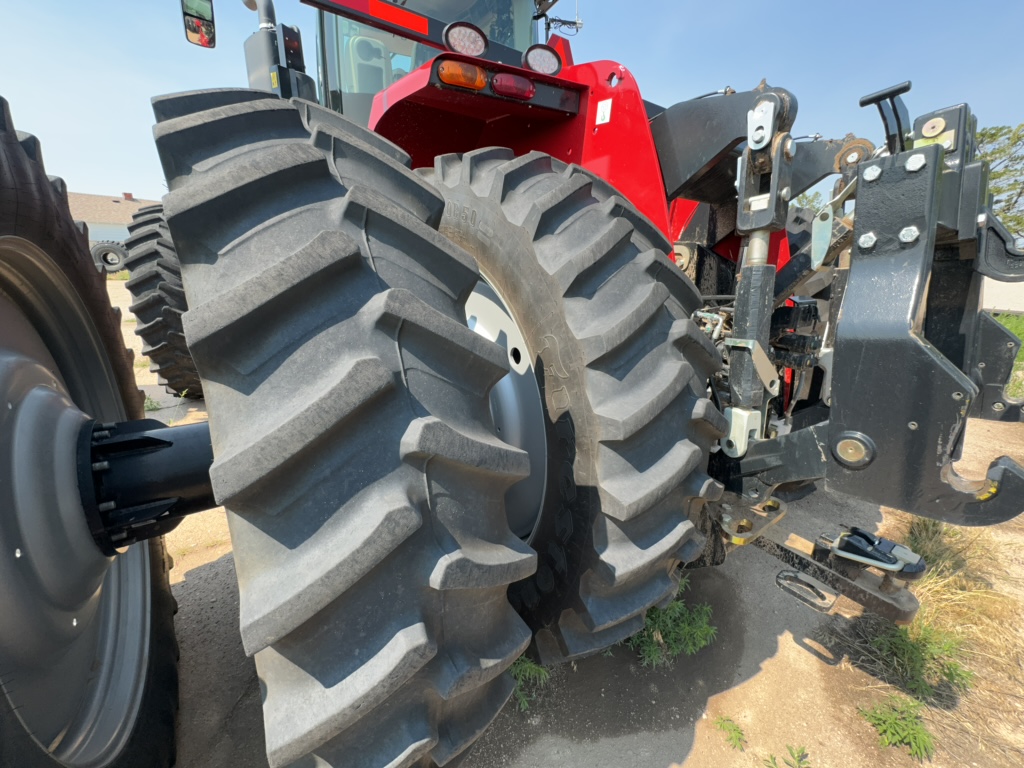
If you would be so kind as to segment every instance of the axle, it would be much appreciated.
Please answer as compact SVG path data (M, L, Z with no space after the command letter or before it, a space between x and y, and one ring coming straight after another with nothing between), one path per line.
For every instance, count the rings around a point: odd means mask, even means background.
M166 533L175 528L184 516L216 507L208 471L214 459L208 423L169 427L158 421L148 419L113 424L85 423L78 438L78 476L82 505L90 531L99 549L106 555L114 556L119 548Z

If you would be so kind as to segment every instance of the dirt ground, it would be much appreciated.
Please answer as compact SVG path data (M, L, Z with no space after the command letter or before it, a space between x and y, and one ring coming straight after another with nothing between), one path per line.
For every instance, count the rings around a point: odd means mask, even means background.
M508 705L462 763L462 768L548 768L552 766L628 768L759 766L768 754L778 755L780 767L788 745L805 747L814 768L900 767L918 764L902 750L878 747L877 735L857 711L884 698L885 688L875 677L848 665L815 640L826 621L844 621L813 612L778 590L773 582L782 564L755 548L734 553L723 567L692 572L687 599L711 604L718 637L710 647L665 669L644 670L628 647L553 670L551 681L526 713ZM260 694L253 661L244 656L237 628L237 592L225 515L218 509L188 518L166 540L175 561L171 582L180 607L176 625L182 655L178 761L180 768L261 768L265 767ZM875 528L884 520L880 508L820 491L790 505L787 523L795 532L810 538L843 524ZM1006 453L1024 462L1024 427L975 421L970 427L962 474L981 476L992 457ZM1015 768L1023 763L984 752L984 741L967 732L954 735L960 750L939 749L931 765L941 768L969 765L981 768ZM145 367L136 367L139 385L164 407L147 415L174 424L206 418L201 403L184 403L165 394ZM1024 574L1024 525L1018 522L998 527L1009 569ZM140 353L123 282L108 282L113 303L124 310L125 341ZM743 753L732 750L712 722L723 715L741 725L749 745ZM1024 607L1018 584L1005 585Z

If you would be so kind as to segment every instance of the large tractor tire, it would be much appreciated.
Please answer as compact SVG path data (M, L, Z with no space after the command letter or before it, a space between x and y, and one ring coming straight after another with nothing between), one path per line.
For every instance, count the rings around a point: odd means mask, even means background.
M504 350L468 329L462 308L480 279L473 260L436 231L445 205L437 191L410 171L406 153L357 125L309 102L289 102L255 91L222 89L155 99L157 145L170 191L163 201L190 308L183 325L207 400L215 459L210 475L217 498L227 508L239 586L242 644L255 659L263 693L266 746L270 763L374 768L445 765L466 749L502 707L515 686L506 670L529 645L531 632L508 603L507 586L534 573L537 557L509 528L503 501L507 489L530 472L527 455L492 435L489 390L509 372Z
M134 300L129 310L138 318L135 332L143 341L142 353L151 360L150 369L169 393L185 398L202 398L202 384L187 345L182 324L182 317L188 308L182 284L180 265L163 212L163 206L141 208L133 217L125 245L129 252L124 266L130 271L126 285Z
M86 240L71 219L63 180L45 175L39 143L32 135L15 131L7 103L0 98L0 553L0 765L23 768L166 768L174 763L174 729L177 706L177 651L173 626L174 602L167 579L168 560L160 539L135 545L115 558L104 557L90 536L79 495L77 474L78 434L89 418L110 422L143 417L141 394L135 385L131 355L125 350L118 318L106 297L105 280L94 267Z
M511 589L513 604L536 633L536 654L545 663L585 657L642 629L646 609L672 601L678 590L678 567L699 555L705 539L694 527L705 501L719 499L724 488L706 472L710 445L724 433L726 422L707 397L709 379L722 363L712 343L689 318L702 305L695 288L665 256L672 248L654 227L599 177L536 152L516 158L510 150L493 148L437 158L434 169L423 172L447 199L441 231L476 257L483 278L494 293L494 305L470 314L470 324L490 326L489 334L508 346L512 364L534 382L542 413L535 417L522 398L494 402L494 412L508 415L502 429L509 433L541 434L541 486L534 493L529 542L539 555L537 572Z

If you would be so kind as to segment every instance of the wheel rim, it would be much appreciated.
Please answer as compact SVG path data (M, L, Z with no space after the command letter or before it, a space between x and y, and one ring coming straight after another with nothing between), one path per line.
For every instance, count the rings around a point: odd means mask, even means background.
M92 542L78 499L76 437L88 417L110 422L126 418L117 382L86 307L60 268L41 250L22 238L0 236L0 455L0 605L0 690L28 734L57 761L71 768L101 768L121 753L134 726L144 688L150 620L149 548L138 544L116 558L105 558Z
M547 481L547 448L543 406L530 352L523 335L503 300L490 284L480 281L467 300L464 309L468 328L503 347L508 355L510 372L493 386L490 396L490 408L497 435L504 441L525 451L530 458L530 475L511 487L506 495L506 513L511 531L528 543L532 540L540 519Z

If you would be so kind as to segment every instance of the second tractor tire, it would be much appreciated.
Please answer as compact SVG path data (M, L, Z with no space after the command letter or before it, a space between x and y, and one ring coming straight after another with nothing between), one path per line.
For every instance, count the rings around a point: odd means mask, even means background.
M514 682L506 670L530 643L530 632L508 602L507 587L534 572L537 556L509 530L503 502L506 490L529 472L527 455L492 436L488 392L509 370L503 351L465 326L461 308L480 278L472 259L436 231L445 204L439 193L410 171L406 153L346 119L309 102L287 102L259 91L221 89L155 99L157 145L170 190L164 202L189 304L183 327L204 386L215 458L210 475L217 498L227 509L238 579L243 646L255 659L262 691L269 764L406 768L449 764L475 740L512 694Z
M191 399L203 398L202 384L186 342L181 319L188 308L182 283L180 265L161 205L142 208L134 215L125 244L129 254L124 263L130 274L126 286L134 299L130 309L137 321L135 332L143 341L142 354L150 359L150 369L169 393Z
M512 602L536 634L535 652L542 662L551 663L590 655L641 630L648 607L670 603L678 591L678 566L700 555L705 539L694 526L706 501L719 499L724 488L707 474L708 451L726 428L725 419L708 398L708 379L722 364L716 348L689 317L702 306L695 287L665 256L672 248L655 227L603 180L579 166L568 166L538 151L517 157L508 149L491 148L437 158L434 168L423 172L446 197L441 231L476 257L482 275L506 305L523 336L540 388L547 445L547 486L531 545L539 555L537 573L510 589Z

